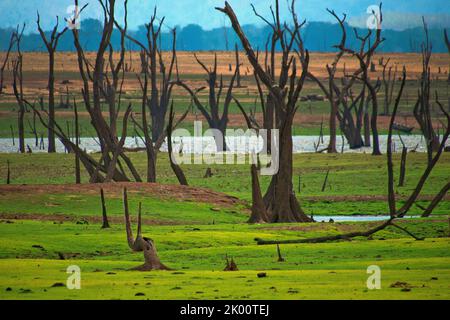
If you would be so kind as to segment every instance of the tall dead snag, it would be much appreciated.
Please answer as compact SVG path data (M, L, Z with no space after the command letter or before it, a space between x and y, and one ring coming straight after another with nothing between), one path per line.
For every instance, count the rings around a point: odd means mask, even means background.
M99 0L104 16L102 36L93 64L88 60L82 47L78 28L71 28L78 59L78 66L83 85L82 93L85 106L89 114L101 148L102 158L99 162L95 161L91 157L70 141L62 139L63 144L71 146L69 150L76 152L91 177L91 182L103 182L106 175L112 176L112 181L130 181L125 171L126 167L136 182L142 182L141 178L131 161L120 146L120 142L117 133L117 122L121 106L121 99L124 76L125 42L127 26L127 7L128 1L124 1L124 26L120 27L115 18L115 0ZM118 61L114 61L114 51L111 40L115 25L119 29L120 37L120 47ZM75 0L76 11L74 15L74 19L71 24L76 25L80 14L87 5L78 10L78 0ZM106 119L102 112L102 103L103 99L108 106L110 119ZM118 154L118 160L113 162L112 155ZM126 164L122 165L121 159Z
M157 252L156 247L153 240L142 236L142 204L139 202L138 222L137 232L137 236L138 237L134 238L131 226L131 221L129 213L128 200L128 195L126 187L123 192L124 211L125 217L125 221L127 237L127 241L129 246L132 251L137 252L144 251L144 264L132 269L138 271L166 270L171 270L161 262L158 256Z
M11 181L10 165L10 163L8 159L7 161L7 173L6 184L9 185Z
M169 122L167 128L168 151L171 167L181 185L188 186L187 178L186 177L181 167L177 164L173 151L172 132L173 132L174 124L175 113L174 111L173 100L170 109ZM189 109L188 110L183 117L187 116Z
M400 171L398 187L404 187L405 183L406 173L406 163L407 159L408 149L405 144L403 140L400 135L399 135L401 143L402 143L402 151L401 158Z
M13 61L13 91L17 101L19 107L18 116L18 124L19 146L19 153L25 153L25 139L24 118L26 109L25 104L25 100L23 88L23 56L21 50L21 42L22 38L25 28L25 23L21 31L19 31L19 26L14 34L17 50L17 57L15 61Z
M251 216L248 223L255 224L265 223L271 220L269 220L263 199L259 179L259 172L257 164L251 164L252 188L252 203Z
M446 45L448 49L449 54L450 56L450 41L448 37L447 30L444 30L444 37ZM450 61L449 63L448 78L448 82L450 82Z
M228 116L229 114L229 107L232 100L232 94L236 78L241 69L237 65L235 72L230 81L222 108L220 108L220 103L224 87L223 77L221 75L219 80L218 78L217 69L218 64L217 59L217 54L215 54L214 64L213 68L209 68L194 54L197 63L201 66L208 76L207 80L208 88L208 102L205 106L198 98L197 94L205 88L201 88L195 92L184 84L180 84L190 93L195 105L207 121L210 128L220 131L220 139L215 137L218 152L227 150L225 135L229 120Z
M100 191L101 195L102 215L102 229L105 229L110 228L109 222L107 216L107 212L105 200L104 191L102 187Z
M330 137L330 141L328 147L328 153L337 153L337 118L339 110L339 99L336 98L335 93L335 79L338 65L344 55L344 51L338 50L331 66L327 64L326 67L328 75L328 85L324 85L321 80L317 77L311 72L308 72L308 78L316 82L328 100L330 104L330 116L329 121ZM327 9L327 11L335 17L340 24L341 28L345 25L345 21L347 17L345 13L341 19L334 11ZM341 43L340 41L339 47L344 47L346 42L346 36L347 38L345 27L342 33Z
M393 66L389 65L390 59L389 57L385 62L380 60L380 63L383 68L382 74L382 78L384 90L384 107L383 114L388 116L390 113L390 108L392 104L393 100L393 95L397 77L398 70L396 65L393 72Z
M308 73L309 59L309 52L304 49L300 31L304 23L299 24L295 10L295 0L292 1L290 9L293 22L291 27L286 23L282 23L280 19L279 1L276 0L273 15L273 22L269 21L257 13L254 7L255 14L268 24L272 30L272 38L273 44L270 56L272 67L268 68L261 64L247 37L244 32L234 11L227 1L225 7L216 9L226 14L232 23L233 28L240 40L249 61L253 68L257 82L263 85L272 104L275 115L274 127L280 131L280 139L278 150L271 150L279 153L280 157L279 161L280 165L278 173L274 175L268 190L264 198L264 202L271 222L310 222L311 220L302 210L293 189L293 152L292 129L294 117L298 108L298 103L303 86ZM275 69L275 54L277 45L281 49L282 55L280 66ZM297 62L301 63L302 73L298 73ZM280 72L279 76L274 76L276 69ZM261 101L265 101L263 92ZM267 107L263 113L269 112ZM269 113L264 116L270 118ZM260 87L260 92L264 91Z
M145 25L146 29L146 44L128 35L125 36L131 41L139 46L141 51L141 74L137 76L142 90L141 117L141 125L134 119L135 125L139 128L142 133L147 153L147 182L156 182L157 178L156 167L158 153L166 137L166 132L165 128L168 111L174 85L174 75L178 77L176 47L176 29L172 29L172 51L169 65L167 66L163 58L163 54L159 46L161 39L161 32L164 22L164 17L160 21L157 17L156 6L149 23Z
M37 22L38 30L48 52L49 59L48 72L48 110L49 115L48 144L48 153L56 153L55 136L54 130L55 114L55 77L54 73L55 57L55 52L56 52L59 40L65 33L69 29L66 26L62 31L58 32L59 24L59 16L56 17L56 24L53 29L51 33L50 39L48 39L40 24L40 16L38 12L37 17Z
M74 103L75 131L75 143L77 148L79 148L80 142L80 134L79 129L80 131L79 124L78 109L77 104L75 98L74 99ZM79 154L75 152L75 180L76 184L80 184L81 182L81 176L80 159Z
M249 219L248 223L255 224L270 222L270 219L267 213L266 206L262 195L261 188L259 180L260 165L259 157L252 153L252 164L250 169L251 173L252 185L252 204L251 215ZM246 121L248 128L254 130L259 134L259 124L250 117L248 115L241 104L237 99L233 97L235 102L242 113Z
M255 239L259 245L280 244L307 243L317 243L341 240L348 240L355 237L368 237L391 226L396 228L406 233L410 236L417 240L422 240L424 239L416 236L404 228L399 226L394 223L397 219L402 218L410 209L417 199L423 186L428 179L432 171L440 158L450 135L450 114L446 112L440 103L440 106L447 118L447 129L442 142L438 151L434 157L432 163L428 164L414 191L402 208L396 210L396 199L394 187L393 159L392 152L392 137L395 120L403 91L406 81L406 69L403 67L403 76L401 86L395 102L394 109L392 114L389 128L387 152L388 184L388 200L390 211L390 219L375 227L366 231L361 231L344 234L314 238L295 240L276 241L259 239ZM425 212L428 217L443 198L450 187L450 183L447 183L444 187L433 200Z
M425 34L425 41L422 45L422 72L420 80L420 85L418 99L414 108L414 115L421 129L423 135L426 141L427 146L428 162L431 163L433 158L433 152L436 152L439 148L439 138L433 127L431 112L431 68L432 45L430 42L427 24L423 18L423 23Z
M236 68L236 82L237 88L242 88L241 77L241 73L240 69L241 67L240 60L239 51L237 43L235 45L235 50Z
M371 45L372 30L368 30L367 34L363 36L354 29L355 35L360 44L359 49L354 50L347 47L347 43L346 14L341 19L333 10L327 10L336 20L339 24L342 32L341 43L335 46L338 51L331 66L327 65L328 81L328 86L325 85L315 76L309 71L308 77L317 83L320 88L328 99L330 103L331 110L330 115L330 144L327 150L332 153L336 151L336 118L338 119L341 130L347 139L351 149L358 149L365 145L370 145L370 141L363 141L361 134L363 123L367 126L369 121L364 121L364 118L367 113L367 99L372 102L372 112L370 124L372 128L374 139L374 154L380 154L379 149L377 123L378 105L374 95L378 90L377 85L372 85L368 76L374 53L378 47L383 41L381 37L381 29L382 15L380 15L375 41ZM348 75L344 64L343 79L338 84L337 73L337 66L345 55L349 55L357 58L360 66L356 71ZM362 83L361 89L355 87L357 81ZM368 83L373 87L366 88Z
M0 95L3 94L3 90L5 89L4 82L4 72L9 62L9 58L15 42L15 35L14 31L11 35L6 54L0 68Z
M362 93L363 96L361 102L360 107L357 113L358 123L360 129L361 118L364 111L364 92L366 87L367 87L372 105L372 111L370 123L372 130L373 146L373 155L381 155L377 122L378 114L378 100L377 95L379 88L381 85L379 81L374 85L369 76L369 70L371 65L373 65L373 57L378 47L385 39L381 37L382 31L383 16L382 11L382 4L379 5L379 17L375 15L377 19L377 28L375 36L375 40L371 46L370 42L372 35L372 31L370 28L366 34L367 35L361 36L355 27L354 31L356 37L360 43L360 50L355 50L345 47L338 48L357 58L359 62L360 68L353 73L350 77L349 83L352 84L356 80L360 80L363 86ZM369 44L368 49L366 49L368 42ZM344 107L345 109L345 103L343 103Z

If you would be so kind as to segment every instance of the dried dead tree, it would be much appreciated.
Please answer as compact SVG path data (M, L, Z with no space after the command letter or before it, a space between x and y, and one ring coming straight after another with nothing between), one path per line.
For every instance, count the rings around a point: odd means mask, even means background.
M328 169L323 183L321 191L324 192L325 192L327 185L329 176L330 170Z
M388 64L391 62L389 57L386 62L382 61L381 64L383 68L382 74L382 78L384 90L384 108L383 115L390 115L390 107L393 101L393 95L396 82L397 78L397 74L398 70L396 65L393 72L393 66Z
M174 113L174 111L173 100L170 109L169 122L167 128L168 151L171 167L181 185L188 186L187 178L186 177L183 170L182 169L179 164L178 165L174 156L172 143L172 134L174 126L175 111ZM186 117L188 113L186 112L184 116L185 117Z
M328 86L324 85L312 72L308 72L308 77L315 82L316 82L328 100L330 104L330 116L329 120L330 136L330 141L328 147L328 153L337 153L337 118L339 110L339 100L335 98L335 79L338 65L344 55L344 51L338 50L331 66L327 64L326 68L328 75ZM339 22L341 26L345 24L346 16L344 13L343 18L339 18L334 11L327 9L327 11L335 17ZM346 42L346 36L347 38L345 28L341 39L340 47L344 47Z
M110 228L110 225L107 216L107 212L105 200L104 191L102 187L100 191L101 196L102 214L102 229L106 229Z
M277 0L273 11L273 22L268 21L254 10L256 15L265 21L273 31L272 41L271 66L262 64L244 32L236 15L229 3L225 1L225 8L215 8L226 14L232 23L233 28L240 40L249 61L253 68L259 90L266 120L271 118L270 112L274 112L274 128L280 130L280 138L278 151L280 156L279 162L280 166L278 173L274 175L268 190L264 198L264 203L271 222L308 222L312 220L302 211L293 189L293 161L292 157L293 151L292 130L294 117L298 109L299 98L308 73L309 61L309 52L304 47L300 32L304 23L299 23L295 10L295 1L291 1L292 28L287 23L282 24L280 17L279 1ZM278 45L281 49L282 55L281 62L277 69L281 73L275 78L275 49ZM265 89L273 107L268 108L262 101L266 101L262 84ZM300 74L297 68L298 61L303 69ZM245 117L249 118L241 107Z
M156 7L149 23L145 25L146 29L146 44L128 35L125 36L131 41L139 46L141 50L141 74L137 76L142 92L141 115L141 123L139 124L137 120L133 118L134 123L142 133L144 143L146 148L147 156L147 182L156 182L157 178L156 168L157 158L158 154L167 134L165 127L174 85L179 81L178 74L176 47L176 29L172 29L172 49L170 63L168 67L163 58L163 54L159 46L161 39L161 32L165 19L163 18L158 22Z
M62 31L58 32L59 24L59 17L56 17L56 24L51 33L49 40L41 27L40 20L40 16L38 12L37 17L37 22L38 30L48 52L49 59L48 70L48 87L47 85L48 93L49 128L48 133L48 153L55 153L56 151L54 128L55 118L55 76L54 72L55 58L55 53L57 49L58 43L61 37L65 34L68 29L67 25Z
M388 178L388 200L390 211L390 219L377 226L366 231L361 231L344 234L314 238L276 241L271 240L255 239L259 245L280 244L313 243L318 243L341 240L349 240L356 237L368 237L391 226L401 230L417 240L422 240L424 239L416 236L404 228L394 223L397 219L404 217L416 200L424 183L426 182L435 165L439 159L445 146L446 141L450 135L450 130L449 128L446 133L439 150L433 160L433 165L428 165L416 188L407 202L401 209L396 210L396 197L394 187L394 179L392 153L392 137L395 120L403 91L406 81L406 70L404 67L402 82L395 104L390 123L388 139L387 156ZM450 187L448 183L437 196L430 205L431 210L436 207ZM447 112L448 125L450 129L450 116Z
M448 37L447 30L444 30L444 37L446 45L448 49L449 54L450 56L450 41ZM450 61L449 63L448 78L448 82L450 82Z
M241 77L241 70L240 72L241 65L240 60L239 51L237 43L235 45L235 50L236 68L236 84L237 88L242 88Z
M16 38L15 36L15 32L14 31L11 35L9 42L8 47L6 51L6 54L0 68L0 95L3 94L3 90L5 89L4 82L4 72L9 62L9 58L11 54L11 52L14 46Z
M248 223L255 224L265 223L270 221L267 212L261 191L259 179L259 172L258 167L261 165L251 164L252 188L252 203L251 216Z
M279 244L277 244L277 248L278 262L285 262L285 260L282 256Z
M9 185L11 181L10 163L8 159L7 162L7 173L6 184Z
M128 1L124 1L124 24L122 28L115 18L115 0L99 0L104 16L102 36L96 55L94 65L88 60L82 47L78 29L73 27L72 32L78 59L78 66L83 85L82 93L85 106L91 118L91 123L95 129L102 153L102 159L98 162L94 160L87 154L70 141L62 141L66 145L70 145L70 150L76 152L91 177L91 182L103 182L105 179L104 175L112 176L112 181L130 181L125 172L125 166L137 182L142 182L141 177L121 146L117 134L117 121L121 107L121 98L124 75L125 42L127 26L127 7ZM113 58L114 50L111 44L111 39L115 25L120 33L120 44L119 58L116 63ZM109 110L109 122L102 113L102 99L106 100ZM75 13L73 22L74 26L80 14L87 6L86 5ZM119 159L113 161L112 155L117 154ZM78 0L75 0L75 5L78 9ZM124 167L120 160L124 162Z
M153 240L142 236L142 203L139 204L138 220L137 235L134 239L131 225L131 221L129 212L128 199L127 189L125 188L123 192L123 197L125 220L127 237L127 241L129 246L132 251L137 252L144 252L144 264L132 269L138 271L166 270L171 270L161 262L158 256L155 245Z
M418 95L418 99L414 108L414 115L421 129L423 135L426 141L427 146L428 162L431 163L433 158L433 152L436 152L439 148L439 139L433 127L431 112L431 71L430 67L432 52L432 45L429 39L428 26L423 18L423 23L425 34L425 41L422 45L422 72L420 80L420 86Z
M201 88L195 91L195 92L183 83L181 85L188 91L192 98L195 105L206 120L210 128L220 131L220 138L215 136L215 139L218 151L227 151L226 139L225 135L229 120L228 116L230 103L232 102L232 95L236 79L240 71L239 65L237 66L228 86L222 108L220 107L224 86L223 75L218 80L217 66L218 68L217 54L215 54L214 64L213 68L209 68L194 54L196 61L206 73L208 77L206 81L208 85L208 102L206 105L200 101L197 94L206 88Z
M347 139L351 149L357 149L370 143L364 142L361 136L361 131L363 123L363 118L365 113L366 99L371 99L373 109L371 119L371 124L374 137L374 154L379 154L378 132L376 125L376 120L378 112L377 107L377 100L373 99L374 93L377 93L377 85L371 85L372 88L369 87L369 97L367 97L366 85L371 83L369 77L369 69L372 63L373 55L380 44L385 40L381 38L381 32L382 16L380 13L380 19L376 34L376 38L372 45L369 43L372 36L372 30L369 29L366 35L362 36L354 29L355 35L360 44L360 50L355 50L351 49L346 46L347 36L346 23L346 14L341 18L332 10L327 11L336 19L340 26L342 33L340 44L335 46L338 50L331 66L327 65L328 81L328 86L325 85L315 76L309 71L308 77L317 83L329 101L331 109L330 116L330 144L328 148L328 152L332 153L336 152L336 117L339 121L341 130ZM343 76L340 86L337 80L337 66L346 54L357 58L360 66L354 73L348 75L344 66ZM355 85L358 80L361 84L361 89L357 89ZM353 93L353 89L359 90L358 94Z
M398 187L404 187L405 183L406 173L406 163L407 159L408 149L405 144L402 138L401 139L401 135L399 135L400 140L402 144L402 151L401 158L400 171Z
M25 104L25 100L23 88L23 55L21 51L21 42L25 28L25 23L20 31L18 26L14 34L17 51L17 55L16 60L13 61L13 91L17 101L19 107L18 114L18 124L19 146L19 153L25 153L25 139L24 118L26 110Z
M227 255L226 257L226 266L224 270L225 271L229 271L233 272L235 271L239 271L238 267L233 258L232 257L230 261Z
M79 148L80 142L80 133L78 111L78 107L75 98L74 99L73 103L74 107L74 112L75 124L74 122L75 130L75 143L78 148ZM80 184L81 182L81 174L80 161L79 154L75 152L75 180L76 184Z

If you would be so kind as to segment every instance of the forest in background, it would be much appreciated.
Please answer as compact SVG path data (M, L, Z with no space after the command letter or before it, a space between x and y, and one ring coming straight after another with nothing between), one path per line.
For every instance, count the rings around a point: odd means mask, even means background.
M235 46L239 41L232 29L228 27L205 30L199 25L192 24L181 28L177 27L177 51L223 51L234 50ZM326 22L309 22L301 32L306 46L310 51L335 52L336 39L341 35L340 25ZM419 53L421 49L421 44L425 35L422 27L418 27L400 31L392 30L383 30L383 35L386 39L379 47L378 52ZM86 19L82 21L80 33L83 40L82 46L85 51L96 51L102 35L103 26L101 21L93 19ZM272 31L269 26L260 27L253 25L245 25L243 28L252 44L262 50L264 49ZM35 52L42 52L46 51L40 36L35 30L36 25L28 25L25 31L32 29L31 33L24 34L22 42L22 51ZM446 53L447 49L442 37L442 29L429 29L429 39L433 45L433 53ZM66 33L61 37L57 50L66 52L75 51L72 33ZM166 27L161 36L160 46L164 51L171 50L172 42L172 37L169 27ZM6 51L13 29L0 29L0 51ZM355 35L354 28L347 24L348 46L354 49L359 47L359 42ZM135 30L129 30L130 35L141 41L145 41L146 33L145 25ZM116 50L120 47L120 33L116 29L110 42ZM127 42L128 50L139 50L138 46L130 41ZM365 29L356 29L361 35ZM51 35L49 30L46 35Z

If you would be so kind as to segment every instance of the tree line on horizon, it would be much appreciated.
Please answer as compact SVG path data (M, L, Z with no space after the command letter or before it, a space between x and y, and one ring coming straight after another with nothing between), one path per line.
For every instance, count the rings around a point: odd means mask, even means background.
M242 50L236 35L230 27L217 28L205 31L200 25L191 24L184 27L177 27L177 51L234 51L236 42ZM342 31L339 24L324 22L309 22L302 31L305 44L311 51L328 52L335 52L336 39ZM399 31L393 30L382 30L386 40L380 45L378 52L421 53L421 44L425 36L422 26ZM94 19L84 19L81 24L80 34L83 38L82 46L85 51L96 51L102 35L103 25L101 21ZM272 31L269 26L244 25L243 29L248 35L250 41L258 48L262 50L264 49ZM43 44L40 34L34 31L34 25L25 27L33 30L29 33L25 30L22 41L22 50L26 52L46 52L47 48ZM447 53L446 43L442 40L442 29L429 29L429 40L433 45L433 53ZM72 33L65 33L61 38L58 45L58 51L69 52L76 51ZM165 51L170 51L172 47L172 34L168 26L161 34L160 43L160 48ZM11 33L16 29L10 28L0 28L0 51L7 51ZM360 44L354 33L354 28L346 23L348 38L347 42L350 48L356 49ZM146 26L141 26L136 30L130 30L129 32L136 40L145 41L146 35ZM116 28L111 38L111 43L115 49L120 49L120 33ZM138 51L141 49L134 42L127 41L128 50ZM356 28L357 31L363 32L364 29ZM51 31L44 31L50 37Z

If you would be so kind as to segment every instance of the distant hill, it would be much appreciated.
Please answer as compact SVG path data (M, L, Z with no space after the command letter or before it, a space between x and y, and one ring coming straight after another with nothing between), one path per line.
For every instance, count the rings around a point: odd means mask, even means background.
M200 26L191 24L177 30L177 49L184 51L234 50L235 43L239 42L232 28L220 28L209 30L203 30ZM311 51L330 52L335 51L333 46L339 43L341 35L340 25L324 22L310 22L302 29L306 47ZM383 36L387 40L379 47L379 52L396 52L400 53L411 52L420 52L421 44L424 40L424 32L422 28L414 28L401 31L389 30L383 30ZM92 19L87 19L82 22L80 33L81 42L85 50L90 51L96 50L101 36L102 22ZM245 25L243 28L254 47L263 50L271 31L270 27L259 27L252 25ZM32 32L24 36L22 44L23 51L39 52L46 50L40 37L37 33ZM429 29L430 40L433 45L433 52L438 53L448 52L443 37L443 30ZM74 51L73 38L71 32L67 32L59 41L58 51ZM0 29L0 51L6 51L12 29ZM353 48L357 48L359 44L355 36L353 28L346 25L348 37L347 45ZM167 32L162 34L161 45L163 50L171 50L171 34ZM146 35L144 26L130 32L135 38L145 41ZM120 43L118 31L113 36L112 44L117 49ZM128 41L127 48L133 50L139 49L136 45ZM364 34L368 30L358 29L359 34ZM27 26L28 31L29 29L36 26Z

